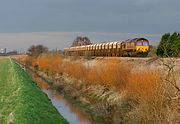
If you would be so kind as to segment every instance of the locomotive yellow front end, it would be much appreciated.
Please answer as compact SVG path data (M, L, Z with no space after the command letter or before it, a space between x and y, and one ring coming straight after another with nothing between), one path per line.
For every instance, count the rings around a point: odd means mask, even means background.
M149 51L149 41L147 39L141 38L139 39L137 39L136 42L136 52L144 55L147 55Z

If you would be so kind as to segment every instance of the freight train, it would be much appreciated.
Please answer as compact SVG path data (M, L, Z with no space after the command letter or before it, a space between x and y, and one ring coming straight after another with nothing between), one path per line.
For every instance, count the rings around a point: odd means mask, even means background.
M64 48L64 52L65 56L77 56L75 55L82 56L87 56L85 55L92 56L119 56L123 57L125 56L129 57L138 56L147 56L149 51L150 45L149 47L149 42L147 39L143 38L135 38L130 40L130 39L122 41L115 41L111 42L101 43L86 45L72 47L66 48Z

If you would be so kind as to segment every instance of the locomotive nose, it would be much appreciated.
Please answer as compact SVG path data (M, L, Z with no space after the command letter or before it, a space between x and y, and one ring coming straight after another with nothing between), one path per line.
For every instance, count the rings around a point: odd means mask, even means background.
M147 52L148 50L148 48L140 47L137 49L137 51L142 52Z

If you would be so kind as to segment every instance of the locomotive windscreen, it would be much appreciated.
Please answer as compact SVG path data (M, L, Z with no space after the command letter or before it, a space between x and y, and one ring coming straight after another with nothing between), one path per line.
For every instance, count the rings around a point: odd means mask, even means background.
M139 39L136 41L136 45L139 46L149 46L149 44L148 40L147 40L143 38L141 39Z
M137 41L136 44L138 46L142 46L142 42L141 41Z
M149 46L149 45L148 41L144 41L143 44L143 46Z

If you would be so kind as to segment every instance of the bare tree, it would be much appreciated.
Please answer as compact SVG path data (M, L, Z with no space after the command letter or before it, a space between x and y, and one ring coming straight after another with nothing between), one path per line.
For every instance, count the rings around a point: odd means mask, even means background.
M37 57L38 56L43 53L44 53L48 52L48 48L46 46L40 45L32 45L28 50L27 54L31 56Z
M78 46L87 45L91 44L91 42L89 38L87 37L85 37L77 36L75 40L73 41L72 46Z

